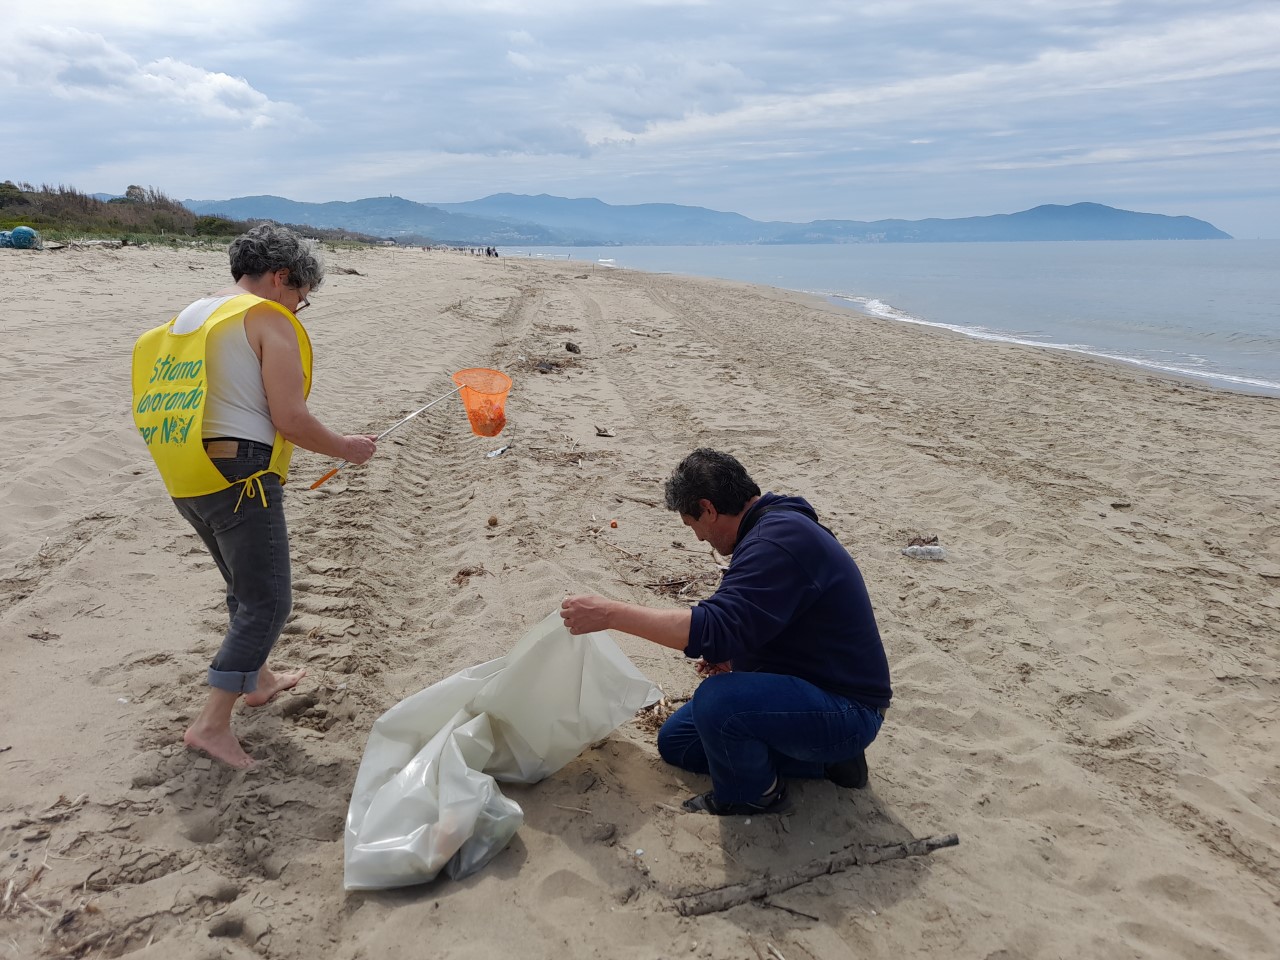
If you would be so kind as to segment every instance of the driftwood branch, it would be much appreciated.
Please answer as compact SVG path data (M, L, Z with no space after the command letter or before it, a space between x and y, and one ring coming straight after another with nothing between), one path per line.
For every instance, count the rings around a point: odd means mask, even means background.
M817 877L842 871L854 866L865 866L889 860L928 855L936 850L958 845L959 841L956 833L879 846L858 846L845 849L829 857L813 861L794 872L677 896L673 900L681 916L695 916L722 911L790 889Z

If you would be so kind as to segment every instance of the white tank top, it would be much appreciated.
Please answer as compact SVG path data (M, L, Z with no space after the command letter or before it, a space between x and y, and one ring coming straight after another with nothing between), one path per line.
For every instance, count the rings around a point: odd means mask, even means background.
M208 383L202 435L204 439L223 437L253 440L269 445L274 444L276 430L271 420L261 373L261 363L248 341L242 317L219 324L211 333L206 344ZM229 300L231 296L202 298L180 312L172 328L175 334L189 333L199 328L217 308Z

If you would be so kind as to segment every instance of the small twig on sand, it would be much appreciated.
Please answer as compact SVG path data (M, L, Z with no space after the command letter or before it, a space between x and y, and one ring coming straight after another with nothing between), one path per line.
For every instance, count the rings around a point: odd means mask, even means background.
M46 912L37 905L26 895L26 891L33 887L44 873L48 863L50 841L47 841L44 850L44 854L41 864L37 867L19 884L16 869L6 883L3 895L0 899L0 915L7 914L15 904L19 898L42 913Z
M796 916L805 918L816 922L820 922L820 918L811 914L782 905L767 898L761 900L762 905L783 911Z
M956 833L879 846L858 846L849 847L829 857L813 861L794 872L677 896L673 899L681 916L693 916L722 911L787 890L820 876L843 871L854 866L865 866L889 860L928 855L936 850L959 845Z
M591 811L581 808L557 804L552 805L563 810L579 813L587 815L591 815Z
M769 954L776 960L785 960L785 958L778 949L771 942L767 946Z
M614 495L617 500L629 500L651 507L657 508L659 505L657 501L618 493Z
M603 540L603 542L624 554L634 559L642 559L639 555L626 550L608 540Z
M28 896L27 894L23 893L20 898L30 907L47 918L53 919L56 915L42 907Z
M650 589L665 588L687 585L703 579L707 576L705 573L681 578L675 578L645 583L643 586Z
M79 955L83 951L85 951L104 940L108 941L114 938L114 932L108 930L104 930L86 937L74 945L64 950L61 956L67 957Z

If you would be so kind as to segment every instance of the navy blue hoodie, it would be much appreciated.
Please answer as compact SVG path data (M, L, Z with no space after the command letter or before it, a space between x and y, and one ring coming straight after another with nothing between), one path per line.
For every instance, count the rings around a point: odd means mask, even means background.
M800 677L824 689L875 707L888 707L892 696L887 660L862 575L849 553L818 520L816 512L804 498L765 493L743 516L731 562L715 594L693 607L686 657L702 657L713 663L732 661L734 671L767 672Z

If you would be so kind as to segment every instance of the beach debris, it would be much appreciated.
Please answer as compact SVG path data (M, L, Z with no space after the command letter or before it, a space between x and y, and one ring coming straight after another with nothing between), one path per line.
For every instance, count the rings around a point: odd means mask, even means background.
M330 272L338 274L349 275L364 276L359 271L353 268L349 268L338 266L330 268Z
M940 545L938 536L933 535L928 537L920 536L915 536L909 539L908 544L901 552L904 556L915 559L940 560L946 560L946 550Z
M504 446L488 452L484 455L488 458L493 458L501 455L510 449L510 445L504 445Z
M938 850L959 845L959 837L954 833L883 845L850 845L828 857L815 860L795 871L747 882L731 884L698 892L686 893L672 899L681 916L696 916L719 912L793 888L816 878L843 871L855 866L867 866L886 861L928 855Z
M615 437L616 435L615 431L611 428L595 425L596 436L601 437Z
M487 522L489 527L496 527L499 522L497 515L490 515Z
M718 583L721 577L721 570L717 569L683 577L676 577L645 583L644 587L659 595L675 599L683 599L693 591L709 593Z
M569 353L580 354L582 349L575 343L571 341L565 341L565 348Z
M515 370L523 372L552 373L565 372L582 364L581 355L571 355L567 353L559 353L553 356L523 355L514 366Z
M636 714L634 720L637 726L648 732L655 732L676 710L678 706L688 701L690 697L676 697L670 698L663 696L652 704L641 708Z
M650 499L623 494L614 494L615 498L619 503L623 500L629 500L647 506L655 508L660 506L657 501Z
M1111 508L1117 510L1127 510L1132 508L1132 503L1125 501L1117 501L1110 504Z
M476 565L468 566L461 568L452 579L453 583L459 586L465 586L471 577L491 574L481 563Z
M946 551L941 545L911 545L902 549L901 553L905 556L913 559L936 560L946 560Z
M10 231L0 231L0 247L20 249L31 249L38 250L42 248L42 240L38 231L28 226L20 225L15 227Z

